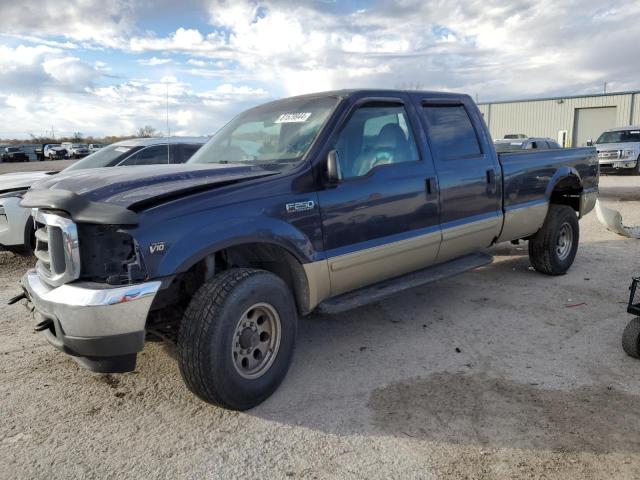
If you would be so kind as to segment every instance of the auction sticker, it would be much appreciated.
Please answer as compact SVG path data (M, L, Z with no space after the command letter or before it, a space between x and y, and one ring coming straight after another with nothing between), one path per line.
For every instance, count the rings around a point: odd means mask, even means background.
M279 116L275 123L303 123L308 120L312 113L310 112L301 112L297 113L284 113Z

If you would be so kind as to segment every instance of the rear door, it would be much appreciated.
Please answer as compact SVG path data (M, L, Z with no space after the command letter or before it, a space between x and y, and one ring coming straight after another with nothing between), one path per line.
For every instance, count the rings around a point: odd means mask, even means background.
M332 296L340 293L424 267L434 262L441 238L438 220L437 187L431 157L425 156L416 139L421 139L417 114L405 97L383 96L356 100L327 147L337 151L343 178L337 186L318 192L325 249L328 259ZM427 192L427 179L432 179Z
M442 262L489 246L499 233L502 221L501 200L501 170L485 130L475 127L484 123L479 113L471 103L459 98L449 100L441 98L431 100L427 98L422 101L422 118L426 128L428 140L434 160L440 188L440 220L443 238L436 262Z

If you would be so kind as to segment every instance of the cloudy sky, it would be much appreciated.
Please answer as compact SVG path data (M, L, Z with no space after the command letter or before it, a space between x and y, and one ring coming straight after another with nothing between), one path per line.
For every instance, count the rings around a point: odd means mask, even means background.
M62 136L78 130L86 135L129 134L147 123L165 132L166 96L168 88L171 133L179 134L210 134L243 108L275 98L307 92L350 87L398 88L418 85L425 89L462 91L478 97L480 101L600 92L606 80L609 91L640 89L640 0L469 0L449 1L405 0L0 0L0 138L23 138L53 131Z

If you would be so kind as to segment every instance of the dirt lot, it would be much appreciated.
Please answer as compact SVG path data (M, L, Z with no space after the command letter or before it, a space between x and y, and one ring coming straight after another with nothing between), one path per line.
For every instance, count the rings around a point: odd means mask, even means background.
M621 332L629 318L625 312L630 276L640 274L640 243L605 231L593 212L581 222L581 246L574 266L566 276L550 278L530 270L525 245L492 248L496 261L490 266L338 316L316 316L301 320L296 356L288 377L273 397L251 412L235 413L209 406L194 398L183 385L170 348L150 343L140 356L136 373L103 377L83 370L32 331L32 321L22 305L1 307L0 334L0 478L504 478L638 478L640 470L640 362L627 357L620 348ZM640 224L640 177L603 177L602 199L621 210L626 222ZM0 304L17 292L16 282L32 261L0 252Z

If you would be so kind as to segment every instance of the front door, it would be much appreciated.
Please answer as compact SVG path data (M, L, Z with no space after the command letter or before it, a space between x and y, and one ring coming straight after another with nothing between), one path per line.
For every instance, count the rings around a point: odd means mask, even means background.
M404 98L389 98L358 101L332 141L332 148L336 150L343 179L336 186L319 191L324 243L328 259L332 296L426 266L434 262L441 239L438 217L437 187L430 157L426 159L418 146L414 111L406 106Z
M425 101L422 105L423 120L427 127L427 135L433 156L440 186L440 220L443 238L437 259L438 263L446 261L489 246L498 235L502 224L501 197L501 170L487 136L475 128L482 120L476 108L463 102Z

